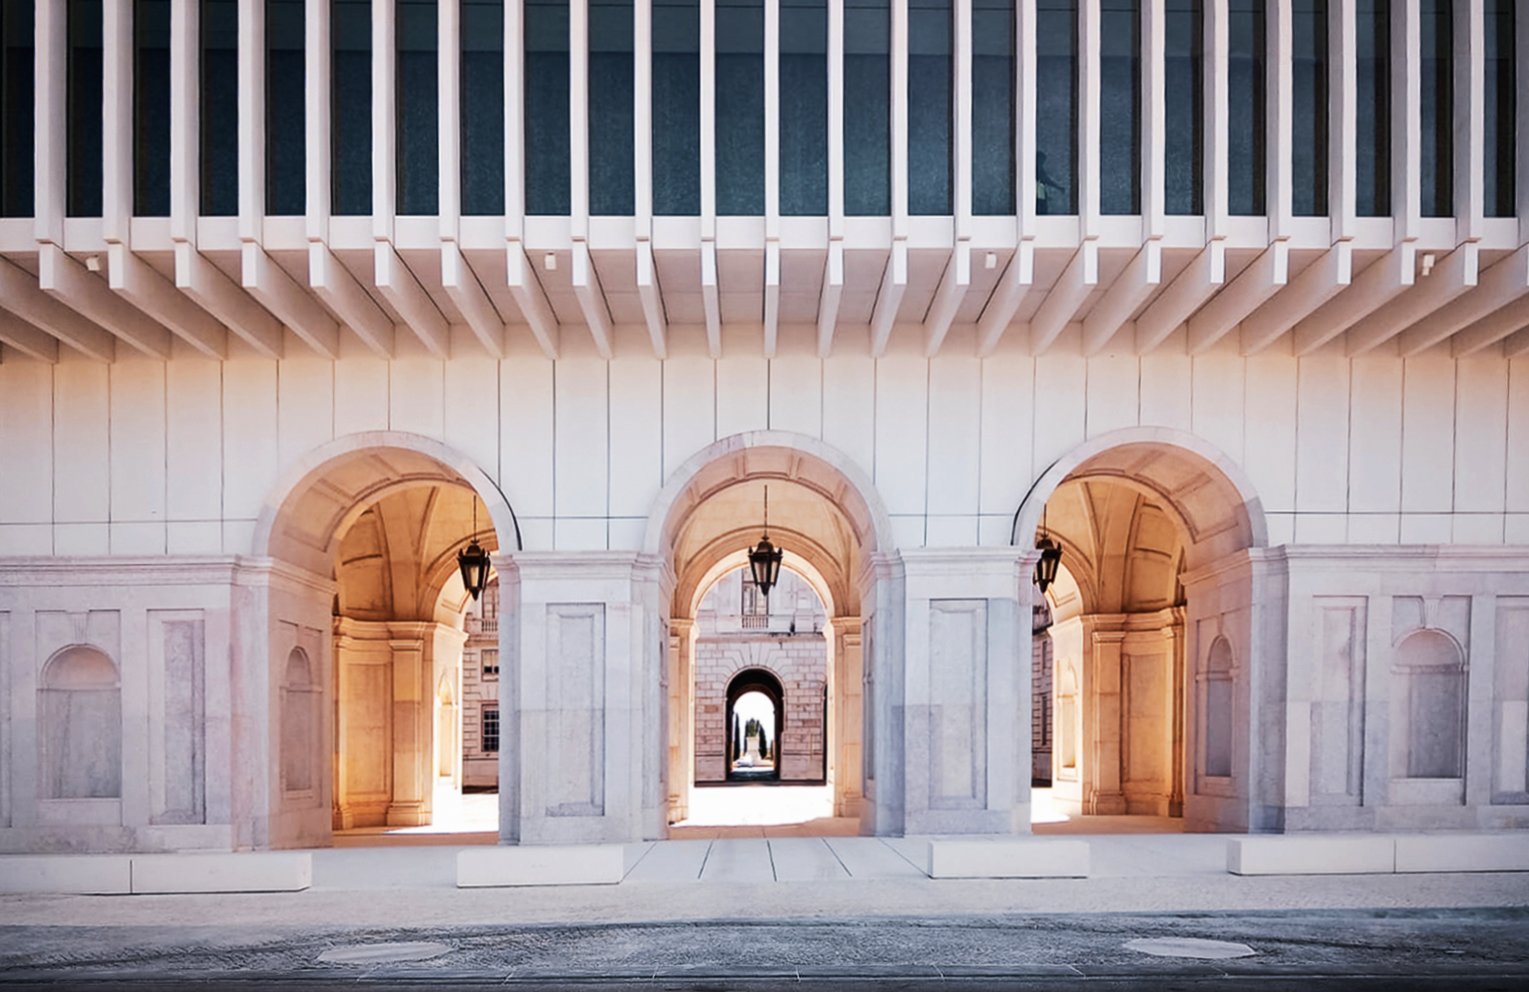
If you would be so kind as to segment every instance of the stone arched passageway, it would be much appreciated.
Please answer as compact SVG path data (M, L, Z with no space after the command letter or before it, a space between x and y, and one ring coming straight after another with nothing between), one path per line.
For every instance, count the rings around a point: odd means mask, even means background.
M431 824L442 773L455 789L461 786L459 695L466 599L455 555L471 539L491 552L518 548L516 520L501 492L477 466L438 442L414 435L379 432L344 437L311 453L291 469L266 504L257 523L253 552L273 563L269 575L266 644L270 679L282 682L288 657L296 650L309 660L309 686L283 686L272 697L279 707L308 706L315 694L323 700L317 724L284 712L276 715L278 761L272 761L270 846L327 843L331 829ZM299 729L325 754L315 762L328 774L292 775L300 742L285 739Z
M1075 814L1144 814L1184 818L1187 829L1248 830L1257 768L1264 758L1251 731L1249 696L1266 671L1254 618L1268 577L1257 550L1267 542L1261 504L1237 466L1193 436L1155 429L1124 431L1096 439L1060 461L1038 479L1015 518L1014 543L1031 546L1043 532L1062 546L1064 569L1048 596L1052 623L1043 635L1050 641L1054 796L1062 809Z

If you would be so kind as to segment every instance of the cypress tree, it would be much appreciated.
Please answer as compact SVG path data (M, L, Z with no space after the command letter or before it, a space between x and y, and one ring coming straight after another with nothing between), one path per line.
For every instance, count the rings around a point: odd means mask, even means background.
M733 762L737 761L741 755L742 747L742 740L739 720L736 711L733 715L731 758Z

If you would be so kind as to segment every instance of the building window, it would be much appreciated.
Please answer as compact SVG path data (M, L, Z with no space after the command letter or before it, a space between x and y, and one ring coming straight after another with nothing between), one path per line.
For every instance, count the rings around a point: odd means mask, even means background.
M783 0L780 10L779 123L780 174L779 195L780 214L790 216L822 216L828 214L827 163L827 9L825 0Z
M531 215L563 216L570 214L569 13L567 0L526 0L523 13L525 56L524 115L525 186L526 212Z
M1514 1L1510 0L1485 0L1484 161L1484 208L1486 216L1509 217L1516 213L1516 84L1515 71L1516 51Z
M502 0L462 0L460 11L461 34L460 97L461 206L463 215L502 215L505 209L504 80L504 13Z
M652 0L652 83L651 104L652 126L652 198L654 214L664 216L694 216L700 213L700 147L699 140L700 73L699 50L700 37L698 0Z
M1015 23L1014 0L974 0L972 14L972 116L973 143L972 212L976 215L1005 215L1015 213Z
M589 50L588 75L589 193L591 214L610 216L632 216L635 212L634 104L632 94L634 69L633 0L590 0L588 42Z
M134 110L133 213L137 216L168 216L170 203L170 0L135 0L133 14L134 62L133 106Z
M1328 0L1293 0L1292 42L1293 48L1292 84L1293 93L1292 168L1293 214L1297 216L1322 216L1328 213Z
M844 0L843 145L855 153L843 156L845 214L849 216L890 216L890 17L888 0Z
M199 27L200 118L199 123L200 157L200 213L209 216L232 216L238 213L238 5L236 0L201 0Z
M33 215L34 163L34 7L30 2L0 4L0 217L26 217Z
M762 215L764 211L764 122L763 115L764 69L763 49L764 17L762 0L717 0L715 15L715 158L716 212L720 215Z
M1140 213L1140 82L1141 20L1138 0L1101 0L1100 113L1100 211L1107 215L1127 215Z
M1201 0L1165 0L1165 212L1170 215L1203 215L1203 146L1204 124L1203 97L1203 52L1204 30Z
M1036 13L1037 35L1036 204L1037 214L1077 214L1076 188L1078 145L1077 139L1078 99L1078 19L1077 0L1038 0Z
M396 208L400 215L429 215L438 213L438 145L438 16L436 0L396 0L395 164L397 173Z
M499 720L499 711L497 706L484 706L481 712L482 722L480 743L482 753L498 753L500 745Z
M499 653L497 649L482 649L481 654L481 668L482 676L486 679L493 679L498 677L499 671Z
M305 165L306 146L305 137L306 93L304 35L305 31L303 0L266 0L265 43L266 198L265 213L272 215L295 216L306 211Z
M1231 215L1261 215L1265 213L1266 111L1265 101L1266 17L1264 0L1229 0L1228 129L1228 210Z
M951 173L952 169L953 23L951 0L910 0L908 14L908 198L908 213L915 215L948 215L952 213Z
M1391 157L1390 152L1391 94L1390 0L1357 0L1356 19L1357 43L1356 102L1363 111L1356 115L1356 212L1358 216L1376 217L1389 215L1391 208Z
M1427 217L1445 217L1453 215L1453 139L1454 115L1452 1L1448 0L1422 0L1420 8L1421 65L1421 215Z
M67 75L67 156L68 160L67 215L73 217L99 217L102 212L103 165L102 124L103 97L102 68L102 0L69 0L67 11L68 60Z
M336 215L362 216L372 214L371 51L371 13L369 0L332 0L331 11L331 144L332 212Z

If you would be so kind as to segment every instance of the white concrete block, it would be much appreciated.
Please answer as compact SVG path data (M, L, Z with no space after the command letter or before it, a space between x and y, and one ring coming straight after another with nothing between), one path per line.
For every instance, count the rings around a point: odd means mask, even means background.
M554 511L553 488L554 437L553 416L553 364L538 352L534 354L514 354L501 363L501 421L514 427L500 431L500 483L517 513L530 517L550 517Z
M1245 377L1246 382L1243 465L1266 511L1295 510L1295 472L1297 433L1297 360L1292 357L1266 352L1246 362ZM1208 370L1196 360L1196 377Z
M1236 353L1213 352L1194 357L1192 371L1192 432L1213 444L1220 451L1235 462L1243 461L1246 384L1246 369L1244 360Z
M503 846L468 848L459 852L457 860L457 887L490 887L591 884L617 884L624 875L624 847L618 844L603 845L553 846Z
M445 415L445 388L444 361L429 357L396 358L389 365L390 428L434 438L443 438Z
M565 341L565 357L554 366L555 388L553 402L555 411L554 480L558 516L604 517L608 510L608 367L591 346L579 341L578 351Z
M136 894L253 892L280 892L301 891L310 887L312 882L312 854L295 852L242 852L238 853L192 853L131 856L132 892Z
M1462 834L1399 835L1395 837L1395 871L1400 872L1450 872L1529 871L1529 832L1508 832L1493 835Z
M928 363L920 351L912 351L894 342L887 355L876 363L875 422L875 484L890 513L922 515L926 510L926 465L929 422L927 405L928 393Z
M769 392L769 362L763 358L758 345L746 351L741 344L728 348L729 342L724 342L724 359L716 362L716 430L718 438L768 428Z
M1227 871L1233 874L1244 875L1360 874L1393 873L1395 866L1395 842L1390 836L1358 835L1279 835L1230 838L1227 843Z
M1112 431L1137 425L1139 410L1140 361L1134 353L1114 353L1100 355L1087 360L1086 387L1087 429L1091 437Z
M277 366L277 422L279 463L286 467L334 437L335 405L335 363L311 354L299 352L297 356L284 359Z
M373 430L385 430L389 428L389 379L388 362L367 352L344 357L334 364L333 409L333 428L335 436Z
M221 480L217 468L222 462L222 371L219 363L210 361L178 360L166 364L167 450L167 516L172 521L215 521L220 515L222 501ZM207 552L215 553L220 549L215 536ZM171 553L178 553L172 537ZM184 553L203 553L198 548Z
M1455 416L1454 508L1458 511L1501 512L1505 506L1509 393L1509 366L1489 352L1461 360L1457 365L1458 385Z
M980 496L982 513L1011 518L1031 484L1031 464L1034 373L1034 360L1031 356L1003 350L982 361L981 402ZM1007 543L1009 533L1005 529L1002 542Z
M113 855L23 855L0 857L0 893L126 894L131 891L130 857Z
M1297 425L1296 510L1303 512L1340 512L1346 509L1348 486L1349 362L1345 359L1324 354L1300 359L1297 404ZM1296 540L1305 542L1298 520Z
M1400 484L1402 436L1402 364L1390 356L1375 355L1356 358L1352 364L1351 392L1352 422L1350 426L1349 509L1359 513L1396 513L1400 508ZM1396 535L1394 529L1386 543L1395 543ZM1361 535L1356 541L1367 540Z
M1455 363L1447 356L1425 355L1405 361L1402 427L1403 449L1402 474L1402 511L1442 513L1453 509L1454 475L1448 468L1454 463L1455 430ZM1416 540L1403 534L1402 541Z
M947 838L929 840L927 870L931 878L1007 878L1088 877L1090 870L1090 848L1087 841L1043 838Z
M927 468L928 512L932 515L954 515L975 514L979 504L981 437L981 363L971 354L942 354L928 362L929 390L940 401L930 403L927 414L929 435ZM961 542L968 544L975 542L975 526Z
M1191 427L1191 357L1166 345L1140 358L1140 421L1142 425L1168 427L1188 431Z
M617 517L646 517L663 483L662 408L662 366L652 359L651 350L639 350L635 355L619 356L608 364L610 400L613 412L610 423L610 514Z

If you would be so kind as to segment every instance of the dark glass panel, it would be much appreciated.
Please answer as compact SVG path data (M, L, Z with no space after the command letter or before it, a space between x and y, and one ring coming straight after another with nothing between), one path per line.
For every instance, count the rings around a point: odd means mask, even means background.
M571 212L569 85L569 13L567 0L527 0L524 9L525 67L524 116L526 212L531 215L564 216Z
M1139 0L1101 0L1100 115L1100 209L1102 214L1115 215L1140 213L1141 80L1140 65L1140 19Z
M909 0L908 114L908 212L914 215L952 215L953 93L953 21L951 0Z
M1015 23L1014 0L973 0L972 118L973 144L972 209L975 215L1001 215L1014 213L1015 151Z
M238 0L202 0L200 14L200 185L200 213L209 216L232 216L238 212L238 93L237 76Z
M1265 213L1266 158L1266 16L1264 0L1229 0L1229 32L1228 97L1229 101L1228 166L1229 213L1233 215L1259 215Z
M632 95L634 65L632 0L589 0L589 161L590 213L597 215L629 216L635 213L634 105Z
M168 216L170 204L170 0L134 0L133 23L134 46L133 133L133 213L137 216Z
M1420 0L1421 76L1421 215L1427 217L1453 216L1453 55L1452 0Z
M304 0L266 0L265 14L266 62L266 192L265 213L272 215L300 216L306 210L305 164L306 146L305 133L306 101L304 19Z
M654 0L652 15L652 190L653 210L656 215L696 216L700 213L700 80L699 53L700 37L698 0Z
M68 179L67 186L67 216L99 217L102 213L103 157L102 112L103 108L102 51L102 0L69 0L67 11L68 59L67 71L68 111L67 134Z
M890 17L888 0L845 0L843 121L845 214L849 216L888 216L891 212L890 179Z
M502 215L505 209L504 80L504 19L503 0L462 0L460 9L461 39L460 98L461 209L464 215Z
M436 0L395 0L396 89L395 94L395 122L396 211L402 215L431 215L439 212L438 15Z
M1358 106L1356 137L1356 212L1358 216L1388 216L1391 212L1391 157L1390 153L1391 111L1391 41L1389 0L1357 0L1356 15L1357 41L1356 101Z
M1201 0L1166 0L1165 21L1165 212L1170 215L1203 215L1203 137L1204 133L1203 72L1204 21Z
M30 0L15 0L0 5L0 217L27 217L33 214L34 188L34 8Z
M332 177L332 210L335 215L368 215L372 213L371 50L371 13L369 0L331 0L332 87L331 91Z
M1297 216L1322 216L1328 213L1328 0L1293 0L1292 42L1293 46L1293 87L1292 160L1293 212Z
M1036 210L1038 214L1074 214L1078 212L1076 191L1078 144L1078 16L1076 0L1037 0L1037 39Z
M1516 57L1514 0L1485 0L1484 209L1487 216L1507 217L1515 215L1516 205L1516 92L1515 61Z
M827 126L827 9L825 0L782 0L780 10L779 110L780 114L780 212L784 215L826 216L828 212Z
M764 130L763 107L764 80L763 43L764 20L762 0L716 0L715 149L716 210L719 215L762 215L764 211Z

